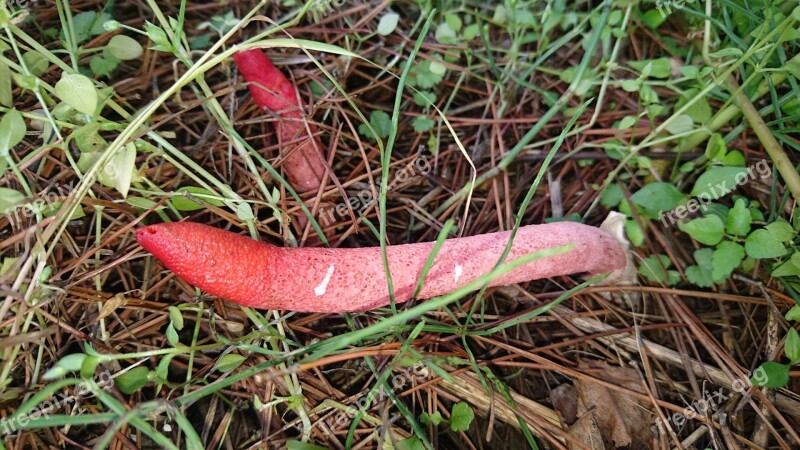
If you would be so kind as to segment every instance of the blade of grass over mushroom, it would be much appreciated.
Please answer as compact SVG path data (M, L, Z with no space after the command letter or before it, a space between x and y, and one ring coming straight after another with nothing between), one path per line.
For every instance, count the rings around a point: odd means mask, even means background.
M313 367L315 361L343 350L350 346L376 336L394 334L392 329L396 327L410 329L409 323L429 312L445 306L477 289L484 284L519 267L539 259L568 252L573 249L575 245L565 245L532 253L506 263L492 271L477 278L468 284L446 295L425 301L411 308L398 312L362 329L352 331L317 342L293 352L288 352L270 361L256 365L174 399L177 405L186 405L237 382L269 369L281 363L295 362L300 370L306 366Z
M392 153L396 140L400 111L405 85L413 62L422 45L431 25L436 9L432 8L412 50L409 55L398 82L398 86L392 113L390 130L385 149L382 149L381 158L381 178L378 209L379 219L379 243L387 284L391 309L393 313L397 313L392 278L387 254L386 201L388 192L389 174ZM376 138L378 138L377 133L370 127Z
M576 122L582 115L592 100L587 100L578 108L560 134L558 138L542 163L537 175L528 190L517 212L514 225L507 243L496 265L498 266L504 262L510 252L515 238L529 205L533 198L541 181L546 173L553 158L560 148L569 132L574 126ZM477 295L476 300L473 304L468 317L468 323L472 323L478 305L483 305L482 299L489 284L483 286ZM483 318L483 314L481 314L481 319Z
M510 165L524 149L550 121L572 98L578 86L583 80L583 76L592 61L599 45L600 38L611 11L609 2L605 2L597 23L594 27L593 33L587 43L586 50L576 70L575 77L564 94L545 112L537 123L530 129L521 138L494 167L480 175L473 184L479 185L498 175ZM435 216L439 216L446 211L456 202L471 192L471 186L466 185L441 204L432 214Z
M379 331L387 331L392 327L407 323L427 312L432 311L451 303L488 282L518 267L539 259L568 252L574 249L574 245L570 244L536 252L523 256L510 262L505 263L485 275L478 277L473 281L449 294L429 300L413 307L386 318L375 324L361 330L355 330L342 335L319 342L307 348L310 354L297 362L301 363L310 362L318 359L323 356L339 351L362 340Z
M422 269L416 286L412 295L412 298L416 298L421 291L428 273L432 267L435 259L454 224L454 219L448 219L443 226L438 235L434 245L425 262Z

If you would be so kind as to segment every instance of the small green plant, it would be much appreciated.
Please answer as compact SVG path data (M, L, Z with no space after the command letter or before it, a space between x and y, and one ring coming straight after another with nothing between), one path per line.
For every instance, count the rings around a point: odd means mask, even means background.
M432 414L424 413L420 416L420 420L423 424L437 426L443 423L448 423L451 430L455 432L468 430L470 425L474 418L474 413L470 406L465 402L458 402L452 407L449 421L443 417L439 411L436 411Z
M82 46L91 38L112 31L118 31L119 23L113 20L111 14L105 11L100 12L86 11L72 17L72 27L62 28L59 33L59 39L71 46L78 55L95 54L90 58L88 67L80 66L81 73L88 76L107 77L117 68L121 61L138 59L142 54L143 48L135 39L122 34L118 34L112 37L105 46L99 47L86 48Z

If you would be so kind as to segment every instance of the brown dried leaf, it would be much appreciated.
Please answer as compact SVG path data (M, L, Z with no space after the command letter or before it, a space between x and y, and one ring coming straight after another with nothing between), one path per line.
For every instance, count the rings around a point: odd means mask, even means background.
M558 386L551 395L551 400L571 435L594 450L622 448L648 448L653 441L652 428L654 417L649 404L630 397L621 392L609 389L597 383L576 379L573 386L569 388ZM636 370L628 368L610 366L604 363L580 364L585 369L599 369L603 371L602 379L628 389L642 393L643 389Z
M127 298L122 294L120 293L115 295L106 301L103 305L100 313L97 319L98 321L110 315L117 309L127 304Z

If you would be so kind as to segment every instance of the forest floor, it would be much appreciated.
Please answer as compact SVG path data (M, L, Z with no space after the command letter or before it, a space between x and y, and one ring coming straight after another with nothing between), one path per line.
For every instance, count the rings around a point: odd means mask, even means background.
M797 170L800 62L797 2L681 1L311 1L243 2L13 0L0 2L0 289L0 448L26 448L331 448L611 449L616 448L800 448L798 297L800 219L793 208L800 192ZM362 247L432 241L451 225L450 236L469 236L565 219L598 226L612 210L623 214L638 279L628 286L590 284L578 274L472 292L435 305L421 300L350 315L247 309L208 295L177 277L137 244L134 232L146 224L187 220L212 225L281 246ZM316 126L333 174L320 189L296 197L287 182L272 115L257 108L230 55L244 43L261 47L298 89L305 113ZM322 231L298 227L299 199L313 211Z

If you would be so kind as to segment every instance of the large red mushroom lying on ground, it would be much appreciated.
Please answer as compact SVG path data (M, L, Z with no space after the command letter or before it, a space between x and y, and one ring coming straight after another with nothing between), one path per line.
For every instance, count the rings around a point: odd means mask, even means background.
M237 234L197 223L182 222L151 225L135 231L138 242L178 276L193 285L211 294L247 307L329 313L362 311L387 305L390 301L380 248L285 248L259 242ZM580 273L599 274L623 270L626 266L626 246L602 229L573 222L558 222L541 225L530 225L519 228L506 261L512 261L524 255L542 250L573 244L574 249L527 263L493 280L489 286L505 285L554 276ZM510 232L498 232L469 237L444 240L417 298L426 299L445 294L464 286L493 270L508 242ZM397 304L410 300L434 242L387 246L387 253Z

